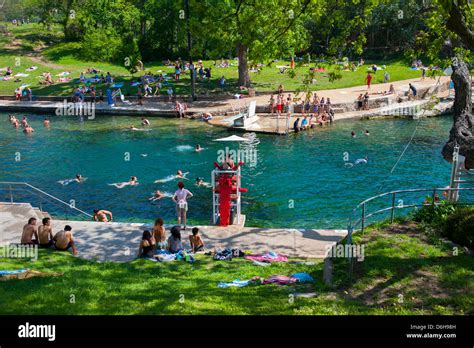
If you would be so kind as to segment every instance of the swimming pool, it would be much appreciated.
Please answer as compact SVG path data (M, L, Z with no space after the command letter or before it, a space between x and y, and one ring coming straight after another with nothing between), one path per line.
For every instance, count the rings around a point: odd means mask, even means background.
M176 173L178 169L189 173L185 183L194 195L189 204L188 217L191 223L208 224L212 215L211 192L209 188L194 186L195 177L201 177L210 182L210 173L219 150L237 148L239 144L214 142L213 139L230 135L227 130L210 126L200 121L151 118L152 128L148 131L132 131L125 129L132 124L139 128L140 118L102 116L92 120L81 120L76 117L50 117L52 126L49 130L42 126L43 115L28 115L30 123L37 132L28 136L10 126L6 114L0 114L0 181L24 181L64 200L74 199L78 208L90 212L96 207L111 210L118 221L150 221L159 216L163 217L166 223L175 223L174 203L168 198L151 203L148 199L156 188L172 194L176 188L177 180L157 184L153 182ZM390 171L409 140L418 120L396 119L338 122L331 127L285 136L258 135L250 147L256 151L257 159L255 166L243 166L243 185L250 191L243 194L242 212L247 215L246 226L267 227L321 228L345 228L350 211L361 201L375 194L395 189L447 186L451 166L441 158L440 151L449 133L451 117L422 119L415 138L391 176ZM127 181L131 175L137 176L140 184L134 187L116 188L107 184ZM88 178L83 184L73 183L63 186L58 181L74 177L77 172ZM348 162L368 156L369 163L351 166L346 164L344 156L349 155ZM205 151L197 153L192 149L198 142ZM21 161L14 161L17 153L21 155ZM350 133L354 130L358 137L351 138ZM363 134L367 128L371 135L367 137Z

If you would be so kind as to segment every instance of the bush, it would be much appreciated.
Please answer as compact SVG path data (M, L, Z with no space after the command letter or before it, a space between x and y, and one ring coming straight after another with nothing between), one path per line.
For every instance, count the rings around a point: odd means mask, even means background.
M413 214L413 220L417 222L422 222L432 227L436 228L441 229L444 225L449 216L455 212L456 208L454 204L448 201L442 201L438 204L431 206L432 200L430 197L426 199L426 203L430 203L430 206L424 206Z
M463 246L466 246L470 248L474 248L474 208L469 208L459 208L452 214L448 216L442 230L442 234L449 239L454 242Z
M82 42L81 58L90 61L105 61L109 62L117 59L120 49L122 45L122 41L116 32L111 26L107 28L98 28L89 30L85 35Z

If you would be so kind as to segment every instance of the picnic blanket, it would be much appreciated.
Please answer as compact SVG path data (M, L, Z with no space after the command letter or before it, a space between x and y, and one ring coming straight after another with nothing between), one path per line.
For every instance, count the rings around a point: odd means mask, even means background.
M28 74L22 73L18 73L13 76L18 77L27 77L30 75Z
M220 288L237 287L242 287L246 286L250 284L250 281L235 279L234 281L230 282L219 282L217 286Z
M245 259L252 260L252 261L269 262L287 262L288 260L287 256L285 255L275 253L275 252L272 251L262 255L251 255L245 256Z

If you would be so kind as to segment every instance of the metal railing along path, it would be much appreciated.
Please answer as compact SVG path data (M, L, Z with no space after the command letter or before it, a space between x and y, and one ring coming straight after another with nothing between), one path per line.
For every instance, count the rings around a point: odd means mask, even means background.
M75 207L75 205L66 202L34 186L24 182L6 182L0 181L0 193L2 198L5 192L6 192L9 202L3 202L8 204L25 203L33 204L33 202L27 202L16 199L19 193L28 193L37 198L38 208L43 212L43 204L51 204L60 209L68 215L71 211L75 215L88 220L92 218L92 215L82 210Z
M463 191L474 193L474 188L421 188L419 189L414 189L400 190L383 193L369 198L358 204L356 208L353 209L349 218L348 229L348 233L349 241L351 241L353 232L360 228L361 232L363 233L367 219L373 216L386 212L390 212L390 220L393 224L396 210L403 209L427 206L434 206L439 205L440 201L437 201L436 197L438 192L448 193L455 190L456 192ZM409 204L408 205L402 204L397 204L397 200L402 194L411 193L417 193L420 192L426 192L430 193L431 199L431 203ZM391 197L391 204L389 207L385 207L369 213L367 208L369 203L374 203L381 198L385 198L386 197ZM460 205L474 205L474 201L472 202L457 203ZM355 217L358 211L360 211L360 218L356 219Z

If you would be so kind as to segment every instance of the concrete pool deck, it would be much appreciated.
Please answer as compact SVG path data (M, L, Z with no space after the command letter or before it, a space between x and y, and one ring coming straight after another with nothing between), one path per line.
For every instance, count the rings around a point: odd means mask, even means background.
M328 249L346 237L347 230L302 229L282 228L260 228L232 226L224 228L217 226L198 226L201 230L207 249L231 247L259 254L267 252L272 250L279 253L298 258L324 258ZM105 223L86 221L76 221L58 220L52 219L53 233L61 230L67 224L72 227L80 257L86 259L94 259L103 261L126 262L135 259L142 233L145 229L149 229L151 225L136 223L121 223L117 222ZM0 204L0 247L14 243L19 243L23 226L30 217L38 217L38 225L42 216L41 212L28 204ZM182 232L183 242L189 247L188 237L191 233L190 227Z

